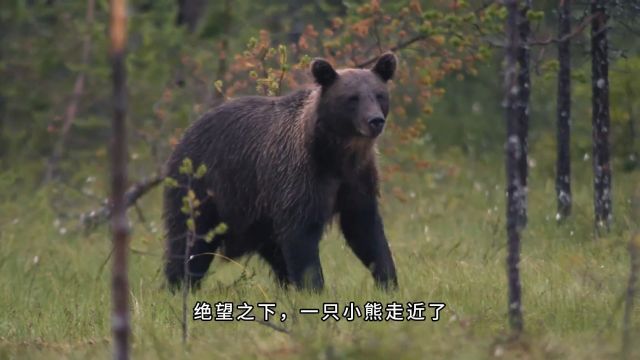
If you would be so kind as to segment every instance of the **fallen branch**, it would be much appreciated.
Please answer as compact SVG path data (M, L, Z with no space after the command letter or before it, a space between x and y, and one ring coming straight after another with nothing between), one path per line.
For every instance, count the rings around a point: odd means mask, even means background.
M157 186L162 183L164 176L157 174L156 175L143 179L132 185L125 193L125 202L126 208L128 208L135 205L140 198ZM85 229L91 230L110 219L111 215L111 204L108 199L103 202L102 208L81 214L81 222Z

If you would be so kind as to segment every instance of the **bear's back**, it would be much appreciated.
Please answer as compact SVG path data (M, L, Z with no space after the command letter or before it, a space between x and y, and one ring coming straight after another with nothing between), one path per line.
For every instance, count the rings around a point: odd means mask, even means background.
M256 156L269 150L287 144L281 144L291 133L296 132L297 122L305 121L299 117L311 92L307 89L303 89L281 97L250 96L237 98L224 103L204 114L186 130L181 141L176 147L171 160L179 165L183 158L188 157L195 163L203 162L209 162L215 159L225 160L236 159L247 156Z
M208 170L203 183L197 182L193 184L199 196L205 196L208 191L216 194L219 209L222 213L244 210L247 218L252 218L275 204L287 199L282 193L283 188L299 188L299 192L306 191L295 184L308 181L311 170L307 167L309 163L304 141L305 135L303 131L305 119L301 118L311 91L302 89L282 97L268 97L252 96L238 98L227 102L209 111L189 127L173 153L167 165L168 175L178 179L182 177L179 173L179 168L184 158L190 158L195 167L205 163ZM301 194L288 194L296 197Z

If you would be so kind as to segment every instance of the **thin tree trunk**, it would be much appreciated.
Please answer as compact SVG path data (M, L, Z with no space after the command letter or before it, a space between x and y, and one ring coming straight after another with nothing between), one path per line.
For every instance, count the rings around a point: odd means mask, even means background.
M640 160L638 151L636 147L637 145L637 132L635 122L635 116L633 104L636 98L632 88L632 81L636 81L635 80L627 80L626 84L627 100L627 105L629 116L628 124L629 138L629 156L630 168L635 169L640 165Z
M521 186L523 191L522 196L522 205L519 209L519 219L521 227L525 227L527 222L527 208L526 204L527 200L528 184L528 132L530 115L530 49L528 44L530 33L530 24L527 15L532 5L532 0L525 0L523 8L520 11L520 16L518 22L518 29L520 40L517 55L517 61L519 66L518 77L518 100L516 104L517 117L518 121L518 137L522 149L518 163L518 168Z
M192 32L196 29L199 21L201 17L204 13L206 7L207 1L203 0L178 0L178 12L176 22L179 25L186 25L188 30Z
M592 124L593 146L594 194L595 225L598 231L602 228L609 228L612 217L611 168L610 164L609 143L610 122L609 109L608 49L606 0L591 0L591 7L592 20L591 39L592 71Z
M505 5L507 9L506 34L505 73L505 109L507 132L507 140L505 148L505 159L507 183L507 202L506 207L507 229L507 242L508 314L511 328L517 335L523 330L523 321L521 307L521 286L519 272L521 223L519 219L519 215L524 204L523 199L523 190L519 168L522 151L519 134L518 108L517 104L520 90L517 75L518 33L517 21L518 15L518 0L505 0Z
M182 305L182 339L183 345L186 345L188 338L188 307L187 307L189 288L190 290L189 271L189 255L191 244L191 237L189 232L187 240L185 244L185 248L183 258L183 272Z
M623 321L623 330L622 353L623 359L630 359L632 354L632 346L633 342L632 333L632 323L635 299L637 291L638 276L640 272L640 227L637 226L640 222L640 187L636 187L635 193L632 204L632 219L634 222L634 228L628 248L630 256L630 269L628 282L626 291Z
M5 148L6 144L4 131L5 117L6 100L5 99L5 98L0 91L0 159L4 158L5 152ZM2 61L1 55L0 57L0 61ZM2 41L1 38L0 41Z
M128 221L126 212L127 208L125 196L127 181L127 151L126 128L126 78L125 67L126 27L126 0L111 0L110 39L110 53L112 69L113 93L113 102L114 110L112 122L111 157L112 187L111 191L112 213L111 221L113 242L112 295L113 306L112 325L114 348L114 359L129 359L130 335L128 267L127 263L129 235Z
M4 158L7 144L5 137L6 99L4 93L5 87L0 88L0 160ZM5 40L6 34L8 30L8 25L3 22L0 22L0 59L0 63L4 63L5 51L5 46L2 46L1 44L5 44Z
M571 31L571 19L570 14L571 4L571 0L561 0L559 10L559 24L558 39L567 39L558 43L558 59L559 63L558 80L557 107L557 152L556 175L557 213L556 219L562 220L570 215L572 206L571 177L570 148L571 120L571 83L570 40L568 37Z

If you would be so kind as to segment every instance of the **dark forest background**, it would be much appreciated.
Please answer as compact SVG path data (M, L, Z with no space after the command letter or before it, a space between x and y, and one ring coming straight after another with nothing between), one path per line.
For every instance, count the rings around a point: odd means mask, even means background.
M271 54L260 65L260 50L249 49L252 40L276 51L281 44L287 49L287 61L294 69L304 57L328 56L340 66L352 66L423 33L427 37L398 51L401 73L393 97L395 108L392 121L401 128L395 130L392 147L408 156L422 154L425 146L441 153L457 152L476 159L500 153L504 142L500 100L502 96L501 49L494 45L502 39L501 7L489 1L449 1L415 2L421 11L402 12L409 2L384 2L375 10L367 9L368 3L332 1L272 1L268 2L163 0L129 2L130 30L127 65L129 75L131 144L136 176L144 175L160 164L184 127L221 97L255 94L257 81L268 78L266 70L280 71L279 55ZM75 164L106 155L110 89L106 51L107 1L96 1L91 19L87 19L87 1L10 1L1 6L2 33L0 113L2 168L22 167L34 187L48 176L46 163L55 157L55 177L72 183L77 175ZM615 160L627 169L637 166L637 127L640 62L638 58L637 9L612 6L610 27L612 150ZM556 44L532 47L531 146L536 159L553 158L556 97ZM579 160L591 151L589 27L572 39L573 117L572 154ZM538 40L557 36L556 1L536 1L533 32ZM571 12L575 28L588 16L588 7L576 2ZM309 78L293 81L284 80L278 93L285 91ZM81 91L74 93L78 77L82 77Z

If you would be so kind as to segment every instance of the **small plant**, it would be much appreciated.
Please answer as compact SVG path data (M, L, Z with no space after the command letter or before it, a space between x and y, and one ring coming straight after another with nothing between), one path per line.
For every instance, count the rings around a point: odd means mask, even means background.
M188 309L187 302L188 295L190 288L190 281L189 262L194 258L190 254L192 248L196 240L200 238L210 242L218 235L224 234L227 230L226 224L221 223L212 230L203 236L197 234L196 227L196 220L200 213L199 208L206 199L199 199L196 194L192 186L194 181L202 179L207 174L207 168L205 164L201 164L194 170L194 166L191 158L185 158L182 163L179 169L179 173L186 179L186 184L181 184L176 179L169 177L165 178L165 185L171 187L176 187L184 189L185 194L182 200L181 212L186 215L186 226L187 230L183 261L183 269L182 316L183 342L186 343L188 336L187 313Z

